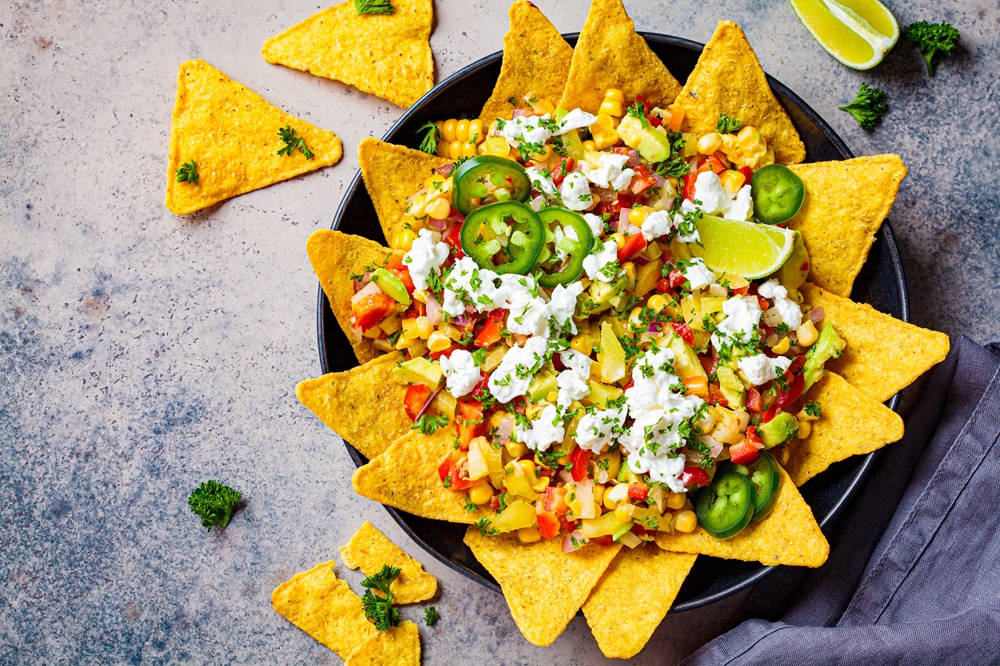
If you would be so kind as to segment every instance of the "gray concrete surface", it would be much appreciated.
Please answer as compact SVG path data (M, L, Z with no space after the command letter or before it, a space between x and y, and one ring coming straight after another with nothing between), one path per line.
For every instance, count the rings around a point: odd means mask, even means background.
M421 629L426 664L578 664L604 661L580 617L550 649L532 647L517 633L502 598L443 567L407 539L380 507L353 494L348 480L353 467L338 439L296 402L294 383L319 372L314 330L315 282L303 248L309 232L326 226L357 167L353 151L361 137L382 134L402 111L348 87L266 63L258 55L263 40L326 5L320 2L233 0L147 2L12 1L0 5L0 460L0 663L337 663L339 659L272 612L268 598L275 584L334 555L365 517L420 559L441 580L438 627ZM916 323L983 341L1000 337L997 142L1000 7L995 0L889 2L902 24L921 19L950 21L962 29L962 50L928 79L917 51L902 42L875 71L861 74L838 65L806 34L785 1L643 3L626 2L640 28L706 41L719 17L742 23L767 69L821 112L858 155L898 151L911 168L891 217L905 262ZM346 147L342 164L235 199L202 214L177 219L162 206L168 138L178 63L202 57L284 109L340 134ZM440 80L475 59L501 48L507 2L438 0L433 46ZM725 627L739 600L668 618L635 663L674 663ZM206 534L185 504L188 491L210 476L242 488L248 502L225 532ZM887 89L891 110L878 130L867 134L835 106L850 101L862 80ZM587 8L581 0L537 0L562 31L579 31ZM360 577L340 570L356 589Z

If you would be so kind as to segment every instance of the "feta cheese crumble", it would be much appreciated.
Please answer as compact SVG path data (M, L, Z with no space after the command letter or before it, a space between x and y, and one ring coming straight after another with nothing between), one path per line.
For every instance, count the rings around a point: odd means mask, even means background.
M534 189L540 192L548 199L553 199L557 197L559 193L550 176L547 176L535 167L527 167L525 171Z
M790 330L796 329L801 325L803 316L801 309L797 303L787 297L787 289L779 284L776 279L771 279L759 286L758 291L759 295L773 301L774 307L778 312L783 322L788 326Z
M597 117L589 113L583 111L577 108L570 111L559 121L559 128L553 135L560 136L572 130L588 127L597 121Z
M735 197L730 196L729 192L724 188L718 175L711 171L704 171L696 177L693 198L698 204L685 200L681 205L681 211L690 212L698 209L702 210L705 214L718 215L728 219L745 220L750 217L752 210L751 185L744 185Z
M627 187L635 174L634 169L624 168L629 160L628 155L623 155L604 153L599 153L599 161L596 165L586 161L582 163L586 178L592 183L600 187L620 191Z
M503 357L499 365L490 376L488 387L492 395L501 403L507 403L517 397L525 394L534 376L543 365L548 348L548 340L538 337L533 337L528 339L522 347L512 347Z
M686 266L682 268L682 273L688 281L692 291L709 285L715 282L716 277L714 272L709 269L701 258L693 258Z
M592 280L598 280L606 282L613 282L617 275L608 276L609 271L601 271L607 266L613 262L617 262L618 245L612 239L604 242L602 248L595 252L591 252L588 256L584 258L583 265L584 270L588 278Z
M580 420L574 437L578 446L595 454L599 453L606 447L613 443L622 429L627 415L627 409L623 406L615 408L595 411L584 415Z
M448 258L449 252L448 246L440 240L440 234L436 231L429 229L421 229L418 234L418 238L413 241L411 248L404 256L403 262L407 267L415 289L420 290L426 290L428 279L432 270L438 270L443 262Z
M646 240L650 241L670 233L676 226L668 211L662 210L658 210L649 214L643 222L641 226L641 232Z
M472 392L481 379L481 373L475 362L471 353L465 350L454 350L449 356L442 356L439 360L442 370L447 380L447 389L455 398L464 396Z
M500 131L501 135L506 139L509 145L515 148L522 143L546 143L553 133L544 127L543 120L550 120L550 114L545 114L541 116L520 116L504 123L503 127Z
M718 324L716 332L712 334L711 341L714 347L719 351L725 343L727 338L738 343L743 344L750 342L759 323L762 312L755 296L745 297L736 296L723 303L723 311L727 316L722 322Z
M555 405L547 405L541 412L536 420L530 422L530 426L526 428L515 424L514 433L516 440L522 442L530 449L537 452L544 452L549 449L551 445L564 439L565 435L565 428L562 423L562 419Z
M751 384L757 386L777 378L778 374L783 374L791 364L791 360L785 357L770 358L762 353L739 359L738 366Z
M558 374L556 379L558 390L557 404L561 407L566 408L575 400L580 400L587 396L590 391L588 383L592 361L588 356L574 350L568 350L560 353L560 359L566 369Z
M578 171L567 174L559 188L560 196L565 207L575 211L579 211L589 209L593 201L593 198L587 178L583 173Z

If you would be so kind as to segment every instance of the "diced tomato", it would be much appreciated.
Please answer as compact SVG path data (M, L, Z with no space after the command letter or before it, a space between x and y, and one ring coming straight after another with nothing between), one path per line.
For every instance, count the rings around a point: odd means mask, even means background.
M545 511L541 511L537 513L537 519L539 531L542 537L546 539L551 539L557 536L560 531L560 523L558 518L555 514Z
M739 172L744 176L745 180L745 184L750 184L753 174L753 170L748 166L744 166L739 168Z
M648 243L641 232L626 237L623 246L619 248L617 257L619 262L623 263L646 248Z
M709 403L714 406L719 406L728 407L728 400L721 391L719 387L713 384L709 386Z
M501 331L503 327L505 311L502 309L496 309L489 312L487 319L485 324L474 341L474 345L478 348L484 348L492 346L501 340Z
M458 457L450 455L442 461L438 468L438 473L443 484L449 489L453 491L460 491L467 490L473 485L469 479L468 466L468 461L466 457Z
M652 534L655 532L646 529L641 525L635 522L631 528L631 532L636 535L640 537L644 537L647 533Z
M656 290L661 293L666 293L671 291L670 281L666 278L661 278L656 285Z
M447 348L443 350L437 351L432 351L427 354L428 358L433 359L438 359L442 357L449 357L456 350L462 348L458 346L453 344Z
M794 357L789 367L786 371L786 376L799 372L805 363L806 357L803 353Z
M692 171L683 176L683 199L693 202L695 194L695 184L698 174Z
M571 157L564 157L553 172L552 179L553 183L558 187L563 181L568 173L572 172L576 161Z
M564 515L568 510L568 506L565 500L567 492L565 487L550 487L546 489L543 504L543 510L559 515Z
M560 515L559 518L560 524L565 531L569 533L574 532L577 528L577 521L569 520L564 515Z
M633 387L635 383L634 380L629 380L623 387L623 391L627 390Z
M677 269L671 269L668 274L667 278L672 289L677 289L683 286L688 281L681 270Z
M656 178L652 176L648 170L640 164L634 167L635 174L632 179L629 190L634 194L638 195L656 184Z
M403 282L408 292L412 294L415 288L411 277L408 268L403 261L405 255L401 253L393 253L388 259L385 267Z
M395 300L383 293L377 292L362 298L352 304L351 325L364 331L369 330L395 309Z
M655 115L648 115L647 118L648 122L654 127L660 127L663 123L662 119Z
M462 249L461 240L461 224L455 224L444 237L443 240L446 244L450 246L454 255L458 258L463 258L465 255Z
M411 420L415 421L418 415L423 409L431 394L430 389L424 385L420 384L413 384L408 388L404 398L404 409Z
M442 461L439 465L438 469L438 473L441 481L444 482L446 479L450 471L453 464L452 456L448 454Z
M788 390L783 390L779 389L775 402L775 406L782 408L787 407L796 401L802 394L804 387L804 378L803 373L795 373L788 385ZM786 378L789 376L786 373Z
M710 480L707 473L699 466L688 466L684 468L681 477L682 483L686 486L706 486L710 484Z
M714 357L708 356L703 356L698 358L700 362L707 375L711 375L715 370L719 362L719 359Z
M750 285L746 285L742 287L732 289L733 295L736 296L743 296L747 294L750 288Z
M462 397L458 401L458 416L456 420L458 426L461 450L467 451L470 443L474 438L486 434L489 425L485 422L482 403L477 400Z
M761 441L757 432L757 426L748 426L746 433L746 439L751 443L757 445L761 445Z
M572 465L571 475L574 481L579 482L587 477L587 467L592 455L590 451L578 446L570 455L569 461Z
M687 324L680 322L671 322L670 324L674 331L689 345L694 345L693 331Z
M758 449L748 440L744 440L736 444L731 445L729 450L730 454L730 459L734 464L745 465L753 464L760 456Z
M763 411L761 415L761 419L762 423L767 423L771 421L777 413L777 409L776 405L772 405Z
M499 498L497 494L494 494L490 501L490 509L493 511L498 511L500 507L499 502Z
M646 483L640 482L632 482L629 486L628 493L628 497L633 500L640 502L646 501L648 495L649 487Z
M589 541L604 547L608 547L612 545L613 541L612 535L605 535L603 536L597 537L589 539Z
M753 387L748 387L746 399L746 407L749 413L760 413L762 408L762 402L760 393Z

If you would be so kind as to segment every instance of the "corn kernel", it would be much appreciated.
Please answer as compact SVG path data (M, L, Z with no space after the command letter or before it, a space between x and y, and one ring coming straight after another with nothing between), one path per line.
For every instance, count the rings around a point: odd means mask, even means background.
M629 222L637 227L641 227L646 220L652 209L643 206L630 209L628 217Z
M745 183L746 178L741 172L729 169L720 173L720 179L723 186L732 196L736 195Z
M583 142L584 150L588 152L595 152L598 150L596 142L592 140L587 140Z
M617 117L621 117L623 114L623 104L617 101L605 99L601 104L599 109L599 113Z
M536 467L534 462L530 460L522 460L517 462L521 467L528 480L537 478L535 474Z
M477 144L482 143L486 137L483 131L483 125L482 121L478 119L469 121L468 132L469 137L468 140Z
M685 505L686 499L685 493L670 492L667 499L666 506L671 509L676 510L681 509Z
M530 527L517 530L518 539L523 543L531 543L539 541L541 537L539 529L536 527Z
M478 148L475 142L471 140L463 144L462 157L467 158L473 157L477 154Z
M474 504L481 505L488 503L492 499L493 493L493 487L486 481L481 479L481 481L468 490L469 500Z
M455 128L456 134L456 140L463 142L463 143L469 141L469 119L462 119L457 121Z
M448 199L440 196L430 203L425 208L426 215L436 220L444 220L451 212L451 205Z
M818 334L814 325L811 319L806 319L796 330L796 334L799 346L806 347L810 346L815 343L818 337Z
M655 294L648 299L647 306L657 312L662 311L667 306L669 302L667 298L661 294Z
M811 423L807 420L803 420L799 419L798 422L798 428L797 439L807 439L811 432Z
M436 155L440 157L447 158L450 156L450 143L441 139L437 141L436 151Z
M462 156L464 142L456 140L450 143L449 157L452 159L457 159Z
M606 491L603 496L603 506L609 510L616 510L617 506L616 502L612 500L609 496Z
M614 241L619 249L623 247L625 242L625 239L623 234L619 232L616 232L611 235L609 239Z
M782 355L787 352L790 346L790 341L787 336L783 336L771 349L775 354Z
M418 238L417 233L411 229L404 228L394 233L391 245L392 248L407 251L411 250L413 242Z
M441 127L441 134L445 142L449 144L457 140L457 133L456 128L458 121L455 119L447 119Z
M718 132L713 132L700 137L697 142L697 148L700 153L704 155L710 155L716 152L722 146L722 137Z
M789 458L789 452L786 447L782 446L777 456L779 463L783 466L787 465Z
M570 348L587 356L591 355L593 347L593 340L590 333L579 333L573 337L570 344Z
M548 114L552 114L555 112L555 108L553 104L547 100L543 99L539 99L532 106L533 113L534 112L541 115Z
M505 447L509 455L513 458L519 458L525 454L527 450L526 444L509 439L505 444Z
M622 90L613 88L610 88L606 91L604 99L609 99L623 103L625 101L624 94Z
M597 150L603 150L616 144L619 140L619 136L616 128L617 124L615 117L604 113L599 113L595 122L590 127L591 134Z
M441 174L434 174L427 177L424 182L424 187L433 192L441 188L446 179Z
M548 487L551 481L550 477L542 476L531 486L533 490L540 493L545 491Z
M674 526L677 531L688 533L693 531L697 525L697 516L692 510L684 510L677 514L674 521Z
M427 316L420 316L415 319L418 334L421 339L427 340L434 330L433 326Z
M635 265L632 261L628 261L621 265L621 269L625 272L628 278L630 285L634 285L636 278L636 270Z
M622 504L614 509L615 519L620 522L624 522L631 520L634 510L634 505L630 504Z
M437 352L447 350L451 345L451 340L444 334L439 331L433 331L427 339L427 345L431 352Z

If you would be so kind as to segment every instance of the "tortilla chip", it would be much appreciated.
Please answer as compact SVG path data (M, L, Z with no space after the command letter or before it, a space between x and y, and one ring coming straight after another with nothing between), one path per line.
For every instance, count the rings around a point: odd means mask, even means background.
M417 625L409 621L403 621L400 625L385 632L376 631L375 635L369 638L345 659L345 666L420 666L421 650L419 631Z
M416 229L415 218L406 214L408 199L423 187L425 179L433 174L434 170L449 163L447 159L402 146L384 142L374 138L365 138L358 145L358 159L366 187L374 206L387 241L391 243L396 233L404 229L404 225L410 222Z
M583 612L601 651L606 657L626 659L633 657L642 650L667 613L697 557L693 554L666 552L649 544L633 548L623 548L612 562L582 608Z
M545 539L529 544L522 544L516 535L483 536L477 527L469 527L464 540L476 558L499 583L517 626L528 641L534 645L545 646L554 642L577 612L621 548L620 543L607 546L590 545L571 553L562 552L562 539Z
M381 454L390 443L411 429L412 424L403 407L407 387L393 380L393 370L402 358L401 352L393 352L376 358L346 372L329 373L318 378L305 380L296 385L297 398L324 423L369 459Z
M334 572L335 562L331 560L305 572L298 573L290 580L279 585L272 593L271 600L275 611L337 654L344 660L362 643L379 633L363 614L361 598L351 590L347 583L337 578Z
M621 89L627 104L639 96L645 97L652 104L671 102L681 90L681 86L643 39L636 33L633 21L627 14L621 0L593 0L586 20L574 50L568 77L559 106L569 110L576 108L596 114L608 88Z
M942 333L914 326L877 311L867 304L859 304L826 291L810 283L805 283L800 289L806 303L813 307L823 307L825 315L824 323L830 322L848 344L841 357L827 362L826 368L839 374L853 385L879 401L886 401L946 357L950 346L948 336Z
M797 566L818 567L825 562L829 553L829 545L809 506L802 497L786 471L779 466L781 477L778 497L772 511L760 522L749 526L729 539L721 540L711 536L699 527L690 533L657 533L656 542L662 549L673 552L694 553L744 561L757 561L769 566L781 564Z
M743 125L755 127L773 148L776 161L781 164L796 164L805 160L805 148L791 120L770 89L763 69L741 28L731 21L720 21L716 30L703 52L675 102L675 109L684 110L687 131L700 135L715 131L718 118L723 113L742 121Z
M406 109L434 86L434 63L429 41L433 20L432 0L392 0L393 13L386 15L372 14L358 15L353 1L345 2L321 11L264 42L262 54L266 61L342 82L382 98Z
M386 451L355 471L352 480L355 491L365 497L421 517L458 523L472 524L485 514L480 508L470 512L466 510L467 493L453 491L444 487L437 471L444 458L455 451L456 428L452 425L440 428L432 435L424 435L417 431L411 431L394 441Z
M331 131L320 129L273 106L257 94L204 61L191 59L179 66L176 102L173 111L167 174L165 206L177 215L189 214L235 196L271 185L339 162L342 156L342 141ZM290 155L277 154L286 145L279 136L278 130L290 126L314 155L310 160L298 149ZM196 163L198 183L177 181L177 170L192 160Z
M308 239L306 249L313 268L330 303L333 313L353 348L359 363L364 363L381 355L373 346L373 341L368 338L356 338L351 329L351 299L355 293L353 282L350 275L364 272L367 265L383 265L391 250L373 241L357 236L326 229L322 229L312 233Z
M504 52L501 71L492 94L479 115L484 125L498 118L511 119L515 108L526 108L523 98L530 90L539 98L555 103L560 99L569 73L573 50L538 8L526 0L518 0L509 9L510 27L504 38ZM515 106L510 103L511 99L516 101Z
M437 581L434 576L425 572L420 562L412 558L399 547L393 543L366 520L346 545L339 549L345 565L351 569L360 569L368 576L378 573L384 564L400 568L401 572L390 588L393 595L393 604L409 604L431 599L437 591Z
M849 296L854 280L865 262L878 230L894 203L901 181L908 171L898 155L887 154L846 160L793 165L792 169L804 182L806 193L802 208L789 223L789 228L800 231L810 256L810 279L819 286L840 296Z

